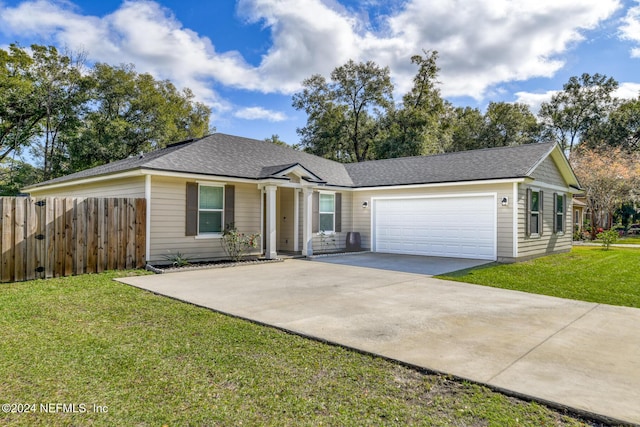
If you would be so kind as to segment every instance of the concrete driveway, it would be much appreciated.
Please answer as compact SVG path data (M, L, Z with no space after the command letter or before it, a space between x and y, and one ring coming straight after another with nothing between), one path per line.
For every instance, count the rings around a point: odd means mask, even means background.
M326 259L321 262L293 259L285 262L127 278L119 281L148 290L219 311L405 362L573 408L632 423L640 423L640 310L582 302L440 280L424 275L340 264Z

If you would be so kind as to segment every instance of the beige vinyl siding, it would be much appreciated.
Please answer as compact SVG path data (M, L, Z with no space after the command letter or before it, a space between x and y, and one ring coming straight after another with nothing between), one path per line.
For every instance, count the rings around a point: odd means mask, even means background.
M561 186L567 186L552 158L549 156L535 169L531 175L536 181L553 184Z
M293 173L289 173L291 174L287 174L288 179L289 177L289 182L294 183L300 183L300 177Z
M33 197L120 197L145 198L145 176L137 176L113 180L66 186L52 189L34 189L29 192Z
M223 258L227 257L222 248L220 238L200 238L192 236L185 236L186 206L186 179L154 176L151 182L151 211L150 262L166 261L165 257L169 254L181 253L191 260ZM239 231L245 233L256 233L261 231L260 218L261 191L253 184L227 183L235 185L235 224ZM211 184L223 184L212 180Z
M435 187L427 187L408 189L357 191L352 193L352 204L353 231L360 231L362 238L362 245L366 250L371 250L371 230L372 198L398 197L435 196L474 194L487 193L496 194L497 211L497 259L513 259L513 205L511 201L513 190L511 183L492 185L482 184L472 185L462 185ZM501 197L508 197L510 201L507 206L501 206ZM364 201L368 202L368 207L363 210L362 205Z
M529 186L525 185L521 185L518 192L518 214L519 218L518 238L519 242L518 247L518 259L520 260L532 258L556 252L565 252L570 250L572 246L572 197L570 193L565 193L567 206L565 208L565 231L562 233L553 233L553 226L555 219L555 212L553 211L554 201L553 202L554 193L563 194L563 193L549 188L545 188L543 183L534 183ZM543 191L542 236L526 236L526 206L527 188L531 188Z
M353 230L353 201L354 193L351 191L343 191L337 190L336 193L341 193L342 197L341 215L342 223L341 232L337 232L330 236L331 240L329 245L325 245L327 250L344 250L346 247L346 238L347 232L360 230ZM298 204L298 213L299 217L298 232L298 249L302 251L303 241L303 193L300 189L295 191L299 191ZM318 252L323 251L322 239L318 233L313 233L312 245L314 252Z
M566 188L566 184L552 158L548 157L531 173L535 181L527 185L520 185L518 192L519 218L518 241L518 259L522 260L557 252L565 252L570 250L572 245L572 194L551 188L556 187ZM542 219L543 227L541 236L526 236L526 224L527 188L542 190L544 195ZM566 195L565 231L561 233L553 233L553 225L555 220L554 203L553 197L555 193Z
M352 230L352 192L348 191L341 191L337 190L336 193L341 193L342 197L341 204L341 216L342 222L341 231L326 235L323 244L323 239L320 233L313 233L313 252L332 251L341 251L346 249L346 236L348 231L359 231L357 230Z
M297 205L298 213L298 219L299 217L298 226L298 250L302 252L303 244L304 219L303 212L303 205L304 201L303 192L299 190L295 190L299 192L298 193L298 207Z

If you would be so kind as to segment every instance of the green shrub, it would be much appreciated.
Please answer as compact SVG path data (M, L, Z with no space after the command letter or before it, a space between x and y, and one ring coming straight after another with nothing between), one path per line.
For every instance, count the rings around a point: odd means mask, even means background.
M247 235L239 232L233 223L226 225L221 241L222 246L226 254L234 261L239 261L246 253L250 249L259 247L260 239L260 233L256 233Z
M178 251L174 254L169 254L165 256L165 260L166 259L171 262L174 267L181 267L189 265L190 263L189 259L185 255Z
M610 247L610 245L616 242L618 238L618 232L614 230L609 230L598 233L596 236L596 238L602 242L602 246L604 250L608 250Z

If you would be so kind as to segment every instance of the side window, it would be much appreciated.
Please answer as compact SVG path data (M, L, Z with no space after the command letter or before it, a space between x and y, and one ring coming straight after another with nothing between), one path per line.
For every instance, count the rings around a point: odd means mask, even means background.
M198 213L198 234L207 234L222 233L223 229L224 197L224 187L220 186L199 185Z
M555 233L563 233L565 226L565 195L554 193L554 205L555 207L554 212L555 216L554 221L555 221L554 228Z
M529 217L529 235L539 235L541 226L540 216L541 214L540 210L541 206L541 192L532 190L530 192L530 199L529 204L530 208Z
M335 194L328 194L320 193L319 198L319 227L320 231L329 232L335 232Z

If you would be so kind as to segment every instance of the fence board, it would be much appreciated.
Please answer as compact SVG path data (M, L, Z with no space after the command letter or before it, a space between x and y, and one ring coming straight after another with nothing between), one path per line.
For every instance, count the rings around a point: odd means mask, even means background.
M25 200L24 198L26 218L26 225L25 229L26 237L25 241L26 245L25 274L25 280L31 280L38 277L36 271L39 259L38 248L36 236L39 225L38 209L36 209L35 200L30 198Z
M64 271L60 273L63 276L68 276L73 275L74 269L73 260L74 234L75 230L74 223L74 199L66 198L64 202L65 206L64 216L63 214L64 222L65 237L64 260Z
M45 216L45 228L46 250L44 264L46 278L50 278L54 276L56 261L56 242L55 235L56 231L55 226L55 211L56 205L54 199L49 198L44 199L45 205L44 204Z
M13 238L14 240L13 217L14 213L13 209L15 202L15 198L3 197L2 202L2 282L13 281L14 277L14 245Z
M86 265L85 264L86 242L86 204L84 199L79 199L75 201L75 222L74 220L76 237L75 236L74 270L74 274L84 274Z
M135 217L136 229L136 234L135 267L140 268L144 266L146 261L146 208L147 199L135 199L135 207L136 213Z
M54 277L59 277L65 272L65 257L66 241L65 214L65 199L54 199L54 215L55 228L54 241L56 250L55 253L55 264L53 273Z
M14 262L14 279L17 281L21 281L25 280L25 254L26 250L25 233L26 224L25 207L24 199L16 199L15 202L13 214L14 239L13 240L14 254L13 258Z
M106 222L105 238L107 245L107 270L112 270L116 269L117 245L115 231L117 227L118 207L118 202L114 199L108 199L107 203Z
M124 231L126 232L127 237L126 241L126 245L124 249L126 254L125 263L126 261L125 268L130 269L134 267L134 263L133 259L135 255L135 210L134 199L127 199L126 208L126 212L127 220L124 225L125 227Z
M86 209L86 264L85 269L87 273L92 273L96 272L97 254L97 247L98 243L97 236L97 224L96 220L97 212L96 207L97 203L97 199L93 198L89 198L85 200Z
M144 199L106 198L45 198L41 199L0 197L0 282L7 282L64 276L103 271L109 269L139 268L145 265L146 223L146 203Z
M96 219L97 223L98 232L97 241L97 255L98 253L97 262L97 272L103 272L106 266L107 259L106 236L106 225L105 223L107 219L106 209L108 209L107 204L105 199L98 199L98 215Z
M117 269L126 269L126 253L128 233L126 231L126 226L128 210L127 205L127 199L121 199L119 209L118 223L117 234L120 238L117 238L117 255L116 259Z

